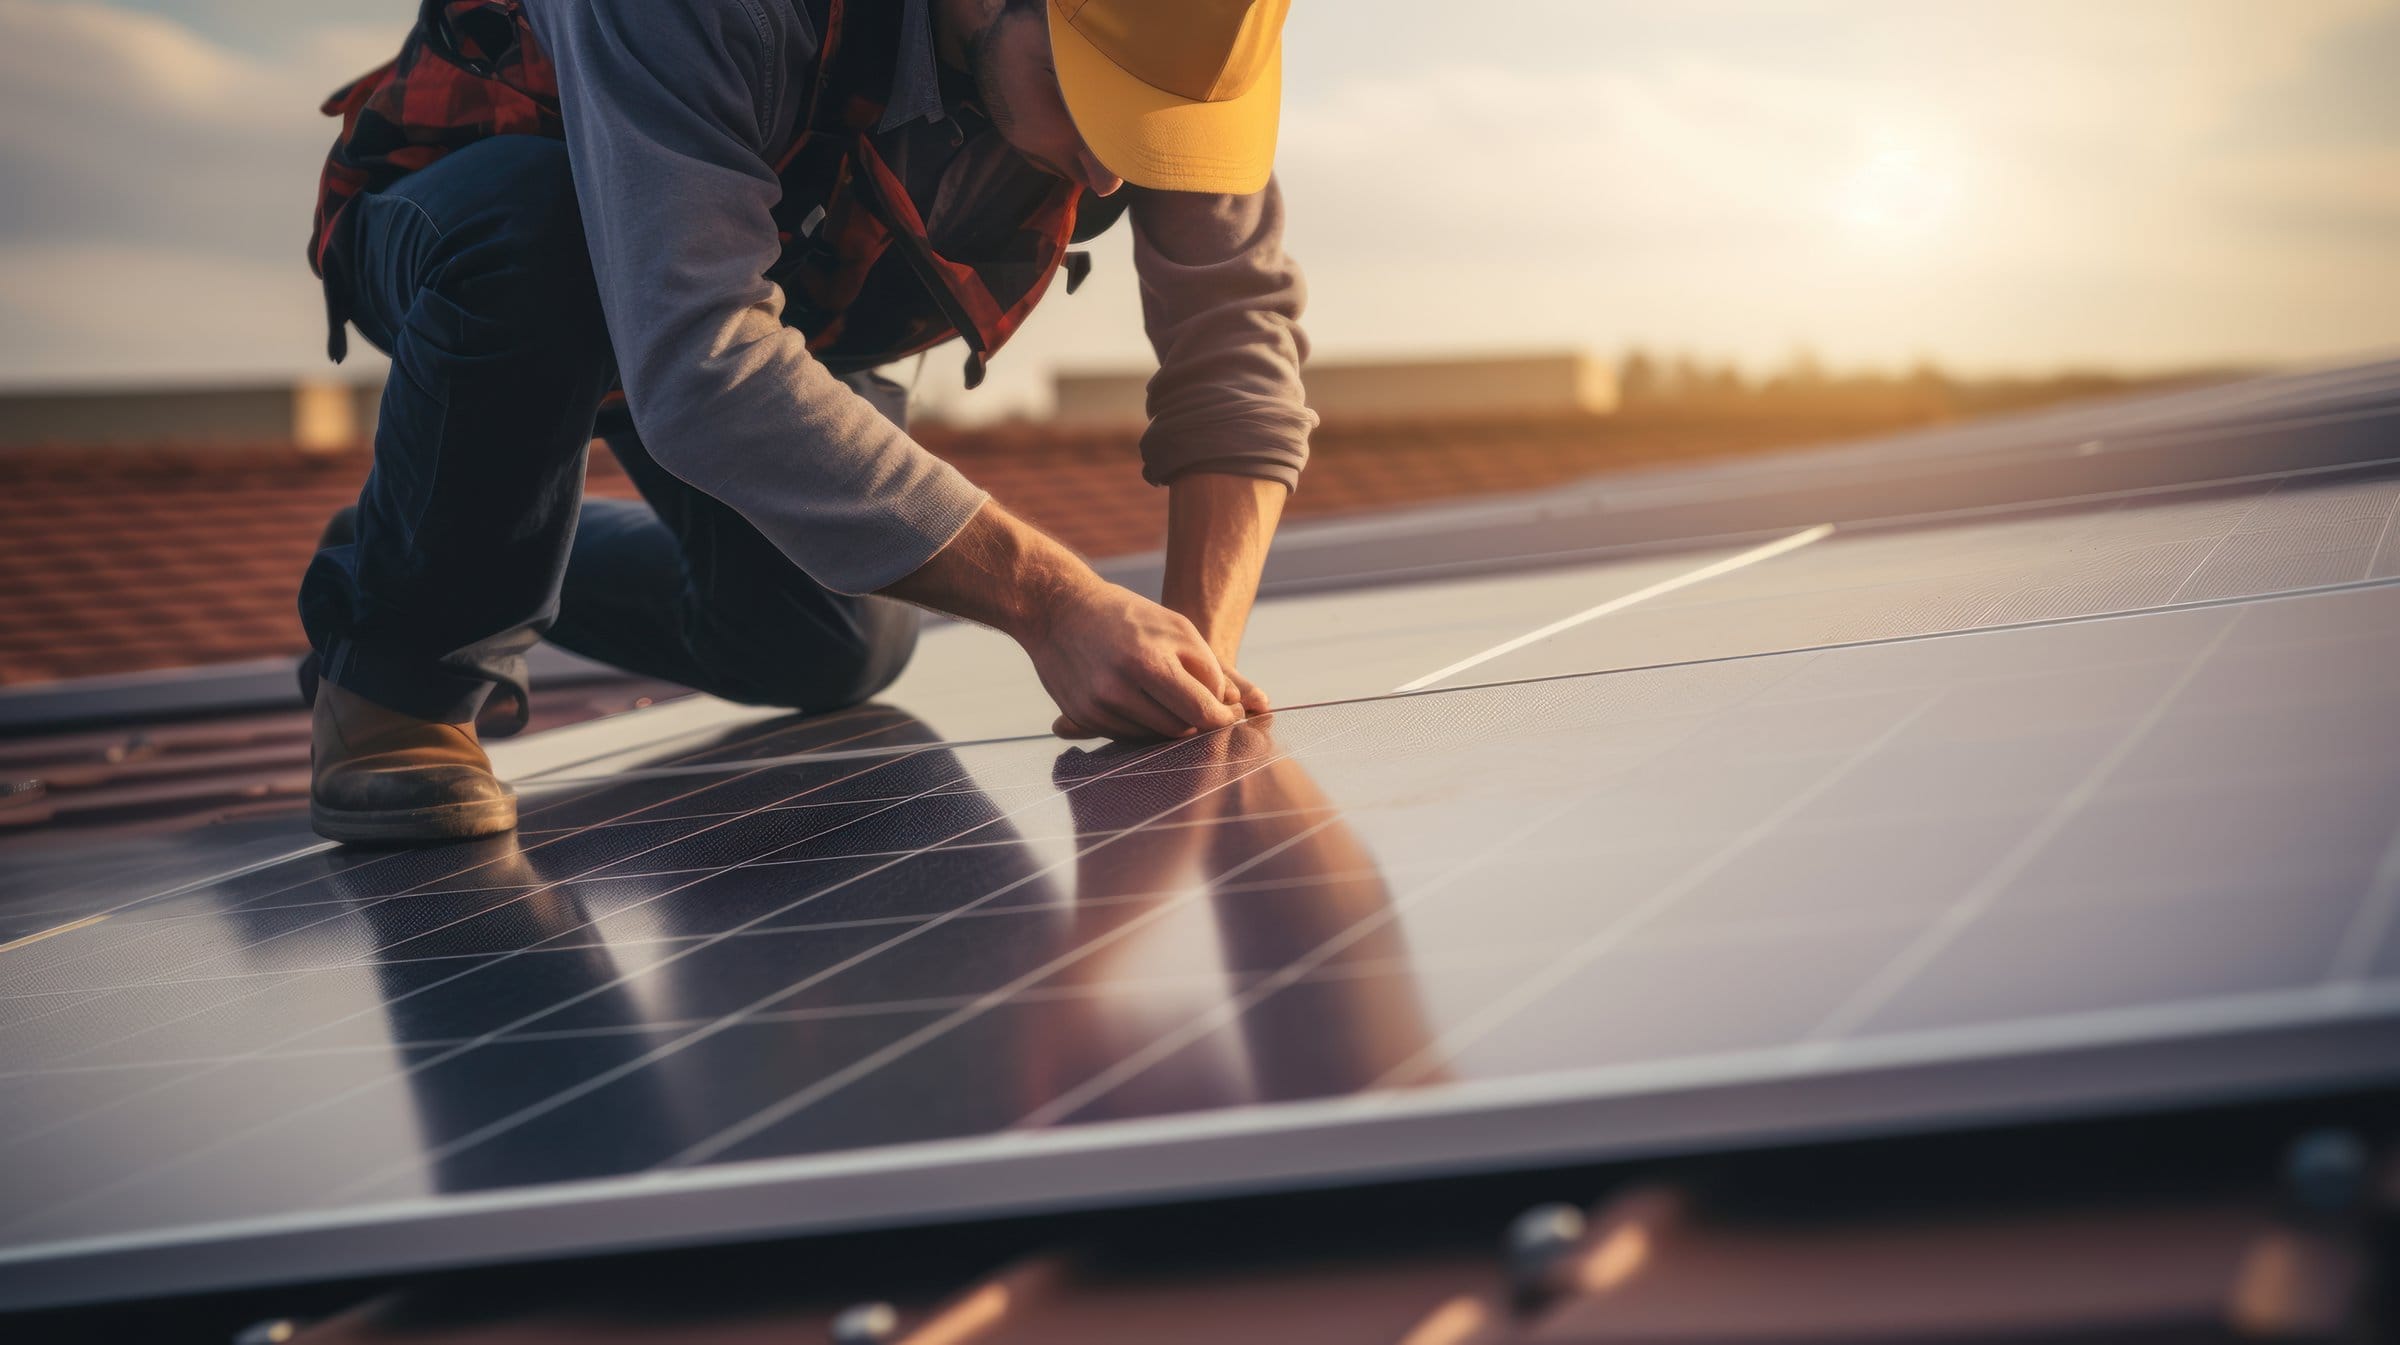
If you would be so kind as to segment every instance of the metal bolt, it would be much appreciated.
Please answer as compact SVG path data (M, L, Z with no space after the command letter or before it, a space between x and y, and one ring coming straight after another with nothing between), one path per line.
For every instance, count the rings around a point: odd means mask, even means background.
M894 1338L899 1328L899 1315L891 1303L871 1301L852 1305L836 1315L831 1324L830 1333L834 1345L879 1345Z
M1513 1290L1521 1302L1547 1298L1554 1290L1553 1278L1559 1266L1573 1256L1586 1234L1587 1222L1583 1211L1574 1205L1561 1202L1537 1206L1520 1214L1509 1225L1505 1240L1506 1272Z

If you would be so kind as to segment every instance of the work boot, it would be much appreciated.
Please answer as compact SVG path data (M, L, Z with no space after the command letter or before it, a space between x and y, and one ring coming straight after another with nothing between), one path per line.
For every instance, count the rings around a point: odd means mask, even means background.
M426 721L403 715L325 681L317 686L312 721L311 821L315 832L330 839L350 843L392 845L447 842L509 831L517 825L515 791L495 776L472 726Z

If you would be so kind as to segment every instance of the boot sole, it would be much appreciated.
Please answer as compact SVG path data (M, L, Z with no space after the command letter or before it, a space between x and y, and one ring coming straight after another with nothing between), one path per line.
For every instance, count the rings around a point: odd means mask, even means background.
M310 814L313 831L327 839L350 844L394 846L446 843L513 831L517 823L516 798L510 797L435 805L413 809L365 812L331 809L312 800Z

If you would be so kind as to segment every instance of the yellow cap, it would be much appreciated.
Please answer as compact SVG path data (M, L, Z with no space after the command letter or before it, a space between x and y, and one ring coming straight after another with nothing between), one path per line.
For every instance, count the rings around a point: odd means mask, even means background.
M1247 194L1264 188L1273 164L1281 91L1281 32L1290 0L1050 0L1050 40L1065 102L1086 142L1105 167L1132 184L1161 189Z

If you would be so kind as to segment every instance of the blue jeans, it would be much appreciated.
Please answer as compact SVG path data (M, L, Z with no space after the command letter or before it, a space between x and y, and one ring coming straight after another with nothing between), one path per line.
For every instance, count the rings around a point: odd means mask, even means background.
M301 582L300 613L325 677L356 694L420 718L467 723L496 685L525 695L524 653L540 638L624 669L741 701L819 711L855 704L889 684L914 650L918 614L895 601L837 594L815 583L734 510L659 468L628 427L607 437L645 502L582 499L586 453L615 374L563 143L527 136L481 141L348 206L326 263L328 293L365 338L393 357L352 542L318 551ZM848 381L897 421L906 401L899 386L868 373Z

